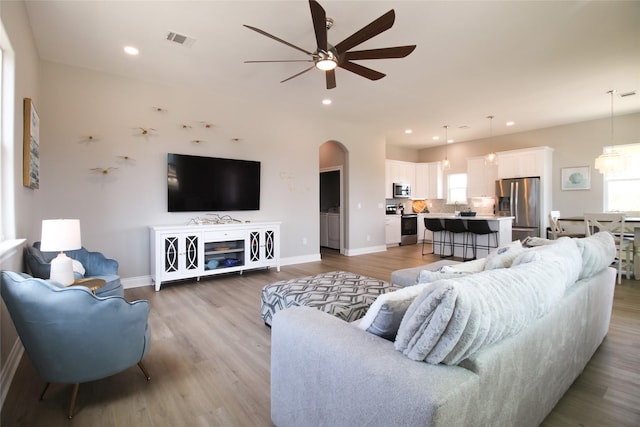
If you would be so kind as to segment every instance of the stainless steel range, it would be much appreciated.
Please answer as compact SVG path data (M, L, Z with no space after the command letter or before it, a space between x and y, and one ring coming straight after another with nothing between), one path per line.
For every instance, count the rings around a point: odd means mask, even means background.
M417 214L403 214L401 217L401 245L417 244Z

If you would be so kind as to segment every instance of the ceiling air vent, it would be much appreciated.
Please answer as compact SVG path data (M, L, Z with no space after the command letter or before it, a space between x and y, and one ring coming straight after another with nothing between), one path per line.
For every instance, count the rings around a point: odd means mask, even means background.
M636 91L629 91L631 92L621 93L618 95L621 97L625 97L632 96L636 95Z
M195 43L196 39L192 37L186 35L171 31L169 31L166 36L166 40L188 47L190 47Z

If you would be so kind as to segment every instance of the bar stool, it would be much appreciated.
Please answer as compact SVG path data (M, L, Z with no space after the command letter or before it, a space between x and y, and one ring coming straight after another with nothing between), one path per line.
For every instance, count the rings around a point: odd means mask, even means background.
M467 226L468 232L472 235L472 239L473 259L476 259L478 246L477 241L478 235L487 235L487 245L479 245L483 249L487 249L488 251L492 248L497 248L498 244L497 231L491 229L488 220L469 220ZM492 246L490 237L491 233L494 236L495 246Z
M467 227L462 219L445 219L445 223L444 228L448 232L449 240L449 244L451 251L451 255L449 256L454 256L455 251L454 250L456 246L461 246L463 249L463 254L462 258L466 260L466 254L468 247L468 232ZM462 244L455 244L455 235L462 233Z
M436 233L440 233L439 236L439 243L442 253L445 253L443 248L444 244L444 228L440 219L434 218L424 218L425 231L423 232L422 255L425 255L424 251L426 234L427 229L433 233L432 250L431 254L435 254L435 241Z

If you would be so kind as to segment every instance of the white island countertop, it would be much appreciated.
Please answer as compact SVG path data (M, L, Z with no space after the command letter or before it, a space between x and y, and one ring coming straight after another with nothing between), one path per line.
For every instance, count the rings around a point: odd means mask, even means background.
M510 221L515 218L512 216L501 216L487 215L465 216L457 216L453 214L449 213L423 213L424 217L428 218L447 219L479 220L502 221Z

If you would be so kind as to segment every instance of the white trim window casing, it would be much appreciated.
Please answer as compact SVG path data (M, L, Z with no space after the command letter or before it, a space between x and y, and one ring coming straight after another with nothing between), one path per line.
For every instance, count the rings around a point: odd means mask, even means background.
M605 212L612 211L620 211L624 212L631 211L635 212L640 211L640 144L626 144L613 147L603 147L603 153L607 153L613 150L624 160L614 174L607 174L603 175L603 207Z

